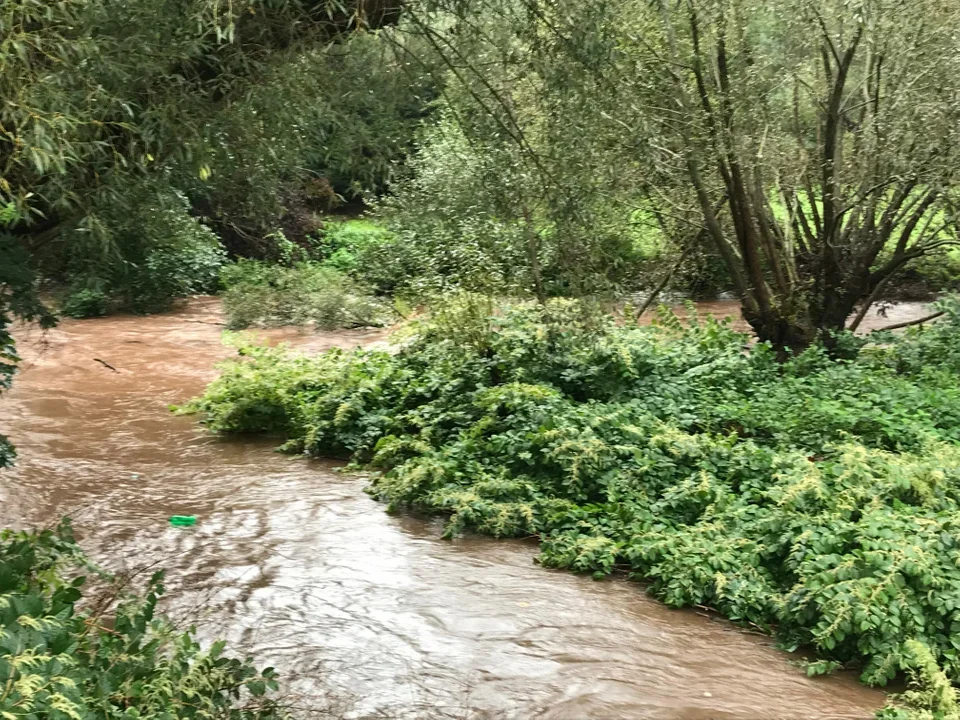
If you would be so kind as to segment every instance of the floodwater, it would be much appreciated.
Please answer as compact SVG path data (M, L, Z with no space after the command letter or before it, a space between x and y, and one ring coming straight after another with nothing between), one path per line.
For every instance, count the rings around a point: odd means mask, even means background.
M23 365L13 390L0 400L0 427L19 447L19 466L0 475L0 527L52 524L65 512L72 515L86 551L112 569L135 570L154 564L167 569L168 612L195 619L205 640L220 636L279 669L308 717L445 718L668 718L677 720L807 718L869 718L885 697L846 674L812 680L768 639L702 613L671 610L645 595L640 585L620 580L599 581L534 566L535 544L472 537L441 541L437 522L391 514L363 493L364 479L335 472L334 464L278 455L269 442L220 440L205 433L192 417L174 416L166 407L197 395L216 374L214 364L234 351L220 345L221 318L216 300L202 298L169 315L65 321L54 331L23 330L19 335ZM315 351L384 341L386 331L350 331L308 335L284 329L266 334ZM170 514L196 514L201 520L195 529L175 529L166 523ZM909 308L882 320L896 323Z
M896 303L877 302L872 306L856 332L861 335L884 328L891 325L920 320L933 312L928 303L911 301ZM731 318L733 327L739 331L752 332L749 326L740 313L739 300L714 300L695 302L698 316L710 315L717 319ZM681 319L685 318L688 312L684 304L675 304L670 307ZM649 324L657 315L652 309L647 311L641 319L641 324Z

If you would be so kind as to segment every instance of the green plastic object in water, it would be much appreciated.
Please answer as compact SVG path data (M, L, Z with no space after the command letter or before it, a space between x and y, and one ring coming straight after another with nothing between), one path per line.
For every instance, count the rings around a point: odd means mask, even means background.
M196 516L173 515L169 519L170 524L177 527L189 527L195 525L197 521Z

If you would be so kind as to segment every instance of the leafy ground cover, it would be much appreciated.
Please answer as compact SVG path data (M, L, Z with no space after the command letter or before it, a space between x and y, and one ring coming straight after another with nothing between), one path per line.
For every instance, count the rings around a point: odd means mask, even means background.
M285 436L287 449L314 455L340 455L377 470L369 491L391 507L446 515L448 536L468 529L497 536L539 536L542 564L602 576L619 570L647 583L650 592L672 606L708 605L731 619L769 630L787 647L813 646L821 658L807 669L812 675L843 665L860 667L863 681L881 686L905 671L916 684L885 717L957 718L957 699L951 683L960 679L960 545L960 303L945 300L946 319L935 327L861 341L848 336L835 343L849 358L834 359L816 346L782 364L771 348L712 320L685 325L665 311L653 328L622 327L569 301L494 307L476 301L452 305L421 324L396 352L335 350L308 358L280 348L247 347L187 410L202 412L213 431Z
M278 686L272 668L259 671L247 661L225 656L222 642L203 651L191 632L179 630L154 611L163 591L160 574L154 576L141 596L124 589L123 582L101 582L98 592L84 593L86 574L99 574L80 553L68 523L56 529L22 534L7 530L0 533L0 716L6 720L41 718L73 720L149 718L159 720L213 718L225 720L277 720L288 716L271 696Z

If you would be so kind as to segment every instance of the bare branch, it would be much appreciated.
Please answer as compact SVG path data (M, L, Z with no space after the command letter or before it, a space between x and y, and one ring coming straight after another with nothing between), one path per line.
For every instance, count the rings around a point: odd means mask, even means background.
M932 321L944 315L946 311L939 311L917 319L889 325L879 329L875 332L880 332L894 330L922 324Z

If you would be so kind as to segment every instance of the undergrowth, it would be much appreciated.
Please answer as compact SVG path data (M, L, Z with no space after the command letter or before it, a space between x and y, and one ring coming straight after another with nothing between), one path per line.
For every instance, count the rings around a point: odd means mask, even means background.
M84 594L86 574L101 575L84 559L75 543L68 523L54 530L26 533L0 532L0 717L9 720L27 719L76 720L149 718L153 720L193 719L278 720L288 716L270 696L278 688L272 668L258 671L249 662L225 656L223 642L203 651L190 631L182 632L154 612L162 590L160 574L154 576L141 596L125 590L122 582L101 582L100 592Z
M299 262L290 267L251 260L242 260L224 267L221 273L223 307L226 314L229 328L238 329L253 326L311 325L323 329L383 325L391 318L389 306L374 297L364 286L337 270L314 262Z
M146 314L168 311L176 300L197 294L213 292L218 289L218 273L226 261L225 249L211 229L191 215L189 202L182 194L174 192L152 197L150 192L140 189L135 206L121 210L113 208L87 216L80 226L70 231L69 252L59 259L66 262L63 268L50 267L48 271L54 279L64 284L60 307L63 315L80 318L101 316L115 310Z
M372 221L361 219L352 219L341 222L332 222L325 228L318 244L318 251L323 257L323 261L326 266L347 274L356 274L369 264L365 260L366 254L376 247L390 241L391 237L390 231Z
M619 570L648 583L650 593L672 606L708 605L733 620L766 629L786 647L813 646L822 661L809 665L811 674L843 666L859 666L863 682L882 686L902 672L914 679L914 687L883 712L887 718L957 718L955 682L960 680L960 430L960 304L949 300L943 323L899 337L877 336L849 360L834 360L818 347L780 364L771 349L713 320L683 322L664 311L653 328L620 327L567 301L485 308L472 301L436 314L395 352L333 350L313 358L295 355L282 348L248 347L188 410L203 412L210 428L222 432L269 432L287 437L286 448L314 455L341 455L378 470L369 491L390 506L445 515L448 536L468 529L497 536L539 536L542 564L602 576Z

